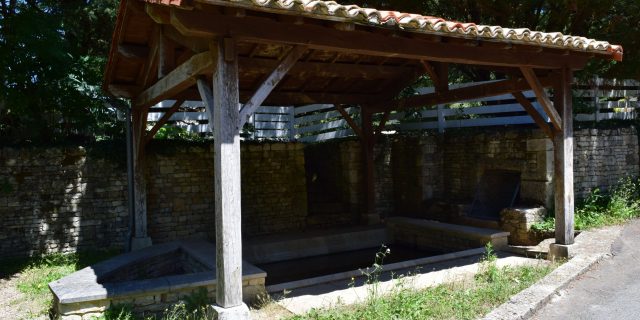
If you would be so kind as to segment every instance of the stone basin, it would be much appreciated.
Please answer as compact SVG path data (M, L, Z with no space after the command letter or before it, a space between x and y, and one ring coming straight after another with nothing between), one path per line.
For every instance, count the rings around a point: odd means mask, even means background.
M185 297L205 289L212 302L215 295L216 282L215 269L215 244L204 241L180 241L156 245L137 251L120 255L81 270L59 280L49 283L49 287L54 296L54 310L61 319L88 319L100 315L109 307L115 305L129 305L137 314L148 314L162 311ZM266 272L243 260L243 297L246 302L251 302L259 293L264 292Z

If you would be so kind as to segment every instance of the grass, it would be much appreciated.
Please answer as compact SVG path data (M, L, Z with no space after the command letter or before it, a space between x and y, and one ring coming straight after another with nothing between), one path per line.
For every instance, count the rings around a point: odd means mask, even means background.
M50 308L52 300L50 292L48 288L48 283L59 279L78 270L117 254L118 250L108 250L106 251L97 251L66 254L52 254L41 257L24 259L15 259L4 264L0 268L0 276L5 277L14 274L19 273L16 285L17 289L26 296L26 298L33 302L38 306L37 310L32 312L31 316L37 316L46 314Z
M606 194L597 189L593 190L587 198L582 201L576 206L575 215L575 226L576 230L586 230L611 225L620 224L635 218L640 217L640 182L638 179L624 178ZM553 231L555 228L555 220L553 216L547 216L544 221L535 224L531 227L537 231Z
M349 320L372 319L475 319L489 312L497 306L505 302L513 295L530 286L549 273L555 267L550 265L542 266L525 266L500 268L496 266L496 257L488 246L488 252L482 264L480 272L470 281L445 284L435 287L422 290L414 290L400 284L394 291L387 295L381 296L374 296L364 303L359 305L341 307L325 310L313 310L305 315L293 317L289 320Z

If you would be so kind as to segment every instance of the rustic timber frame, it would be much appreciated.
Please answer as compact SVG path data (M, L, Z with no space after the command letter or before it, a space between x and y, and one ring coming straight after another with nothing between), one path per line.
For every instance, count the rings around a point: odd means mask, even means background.
M132 99L135 183L135 217L134 248L150 245L146 224L145 146L185 100L202 100L205 104L215 139L215 206L217 273L218 287L216 301L223 319L225 310L243 318L241 270L240 145L239 131L255 110L263 104L278 105L334 104L361 140L365 171L363 223L374 223L380 220L374 211L374 146L392 112L409 108L431 107L442 104L511 93L555 144L555 191L556 243L563 245L573 244L573 139L571 93L572 71L583 68L592 57L621 60L621 48L589 49L559 45L542 45L536 42L473 36L456 33L401 29L396 26L408 15L397 13L379 12L384 21L395 20L387 25L375 19L365 22L318 9L303 7L295 0L290 8L280 7L268 0L262 5L242 0L122 0L103 87L113 96ZM449 89L449 69L452 64L462 64L494 71L504 79L490 83L456 89ZM435 93L398 98L400 92L423 76L430 77L436 88ZM146 130L149 107L166 100L177 101L152 129ZM533 89L546 114L540 114L521 93ZM359 124L344 111L344 106L360 106L361 116ZM547 88L555 89L555 101L551 102L546 93ZM315 5L324 5L327 9L334 4L317 1ZM380 121L374 124L374 114L381 114ZM550 118L551 126L545 120L545 116Z

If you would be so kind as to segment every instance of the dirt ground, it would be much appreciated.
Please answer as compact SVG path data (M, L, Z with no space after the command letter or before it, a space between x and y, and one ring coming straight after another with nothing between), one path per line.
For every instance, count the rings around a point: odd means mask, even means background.
M13 274L11 277L0 279L0 319L4 320L15 319L47 319L47 317L43 315L39 316L36 315L42 307L37 301L30 300L23 296L23 294L18 291L16 287L20 274Z

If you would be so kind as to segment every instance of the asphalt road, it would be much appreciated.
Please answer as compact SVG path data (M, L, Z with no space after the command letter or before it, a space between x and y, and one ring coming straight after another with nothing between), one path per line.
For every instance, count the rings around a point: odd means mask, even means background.
M559 319L610 319L614 320L623 319L640 319L640 220L636 220L625 227L620 237L612 246L614 257L595 266L573 282L547 305L537 312L532 319L538 320Z

